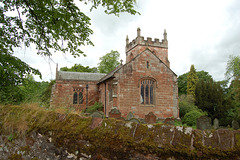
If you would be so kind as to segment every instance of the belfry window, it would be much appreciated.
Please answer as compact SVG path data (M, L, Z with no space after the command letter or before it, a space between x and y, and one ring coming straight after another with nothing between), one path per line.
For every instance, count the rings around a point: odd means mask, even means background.
M146 79L141 81L140 94L141 100L141 104L154 104L154 81L149 79Z

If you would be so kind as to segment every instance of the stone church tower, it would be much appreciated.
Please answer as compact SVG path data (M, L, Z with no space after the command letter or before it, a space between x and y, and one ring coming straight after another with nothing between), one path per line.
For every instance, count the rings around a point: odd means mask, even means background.
M164 30L164 34L163 35L164 38L160 43L159 39L155 38L153 42L152 39L152 38L147 37L147 40L144 40L144 37L141 36L141 31L139 27L137 30L137 37L129 43L129 40L127 35L126 42L126 63L133 59L136 56L147 48L150 50L161 60L170 68L170 63L168 59L168 43L166 30Z

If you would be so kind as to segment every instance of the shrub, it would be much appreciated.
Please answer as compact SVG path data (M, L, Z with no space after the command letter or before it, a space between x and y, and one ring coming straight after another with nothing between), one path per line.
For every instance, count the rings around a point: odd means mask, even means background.
M88 113L92 113L96 111L102 111L103 109L103 104L100 102L95 102L94 105L88 107L85 112Z
M194 105L194 102L191 97L185 95L181 95L180 97L179 104L179 111L180 117L181 119L185 116L184 115L194 110L198 110L198 107Z
M182 120L183 123L188 125L189 126L196 126L196 124L197 118L198 118L204 115L208 115L207 114L206 112L202 112L202 111L198 109L199 110L193 110L185 114L184 118Z

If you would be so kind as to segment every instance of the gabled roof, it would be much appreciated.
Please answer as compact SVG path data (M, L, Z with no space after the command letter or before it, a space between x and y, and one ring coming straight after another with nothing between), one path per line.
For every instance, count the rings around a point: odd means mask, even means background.
M94 81L99 81L102 77L106 76L106 74L100 73L96 73L80 72L74 72L62 71L58 71L57 75L57 79L60 80L79 80Z
M115 73L121 68L122 68L123 65L120 65L118 66L113 70L109 73L100 79L98 83L100 83L112 77L114 74Z
M150 50L150 54L151 53L161 62L175 75L178 76L163 62L160 58L159 60L159 56L158 58L149 48L146 48L146 49L133 58L127 63L123 64L125 65L120 65L113 70L113 71L109 73L101 79L99 80L98 84L114 76L114 72L115 73L119 70L124 66L132 62L133 61L139 56L143 53L148 50L149 52Z

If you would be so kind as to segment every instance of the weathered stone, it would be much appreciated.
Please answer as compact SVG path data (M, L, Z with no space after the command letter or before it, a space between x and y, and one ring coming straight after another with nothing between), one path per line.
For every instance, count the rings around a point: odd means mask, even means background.
M239 123L235 120L233 120L232 123L232 128L235 130L239 129Z
M129 121L129 122L133 122L139 124L141 122L139 120L135 118L131 118Z
M93 119L92 117L92 122L90 126L91 129L93 129L100 126L102 123L103 119L98 117L94 117Z
M205 130L206 129L211 129L211 118L206 116L202 116L198 118L197 121L197 129Z
M164 121L164 123L172 125L174 125L174 123L175 119L171 118L166 118Z
M148 123L153 124L151 123L156 123L156 121L157 117L153 114L153 112L148 113L150 114L145 115L145 122Z
M129 112L127 116L126 120L130 120L130 119L134 118L134 114L131 112Z
M97 111L93 113L90 115L90 116L94 118L103 118L104 117L104 113Z
M214 129L218 129L219 127L219 121L216 117L213 122L213 127Z
M112 109L111 110L109 113L109 118L120 118L121 116L121 112L116 108Z

